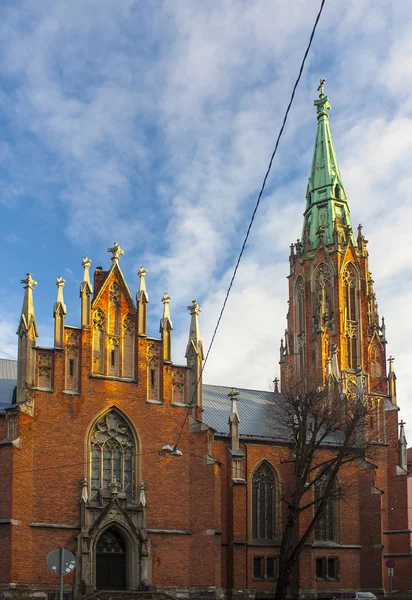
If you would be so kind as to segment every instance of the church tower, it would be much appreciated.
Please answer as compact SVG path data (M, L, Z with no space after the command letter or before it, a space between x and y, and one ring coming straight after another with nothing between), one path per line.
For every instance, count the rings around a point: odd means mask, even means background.
M355 234L352 226L347 196L339 168L329 123L330 102L323 89L324 80L319 87L320 97L314 102L317 113L317 129L313 159L306 194L306 206L301 239L290 246L289 302L285 337L281 343L280 356L282 391L286 391L303 382L311 386L322 386L330 376L341 381L346 392L354 391L361 384L366 393L388 395L388 380L386 370L386 344L384 319L380 320L368 260L367 242L359 225ZM395 395L391 402L396 403Z

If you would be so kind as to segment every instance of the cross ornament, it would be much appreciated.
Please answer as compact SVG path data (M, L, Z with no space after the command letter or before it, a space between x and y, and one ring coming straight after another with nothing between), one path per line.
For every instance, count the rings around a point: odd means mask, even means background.
M112 253L112 261L116 262L117 263L120 255L124 255L124 250L122 249L117 241L115 241L114 244L113 248L109 248L108 251Z

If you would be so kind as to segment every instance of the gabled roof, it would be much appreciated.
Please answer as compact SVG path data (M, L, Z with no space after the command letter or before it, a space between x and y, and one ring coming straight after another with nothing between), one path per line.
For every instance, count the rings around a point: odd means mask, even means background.
M136 306L131 294L128 286L125 279L120 267L118 263L114 262L110 270L108 271L102 271L105 275L99 283L98 290L95 289L94 297L92 301L92 306L96 306L96 305L108 284L112 279L117 278L120 283L123 290L125 296L131 308L136 311Z

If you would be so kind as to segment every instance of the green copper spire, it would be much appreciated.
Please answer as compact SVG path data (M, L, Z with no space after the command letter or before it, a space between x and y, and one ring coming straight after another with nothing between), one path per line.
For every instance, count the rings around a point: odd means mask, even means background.
M330 129L328 112L331 108L328 97L323 91L325 81L323 78L318 89L320 93L319 99L314 101L317 111L317 118L318 122L314 152L306 197L307 201L304 219L302 238L306 246L316 248L321 236L325 245L334 244L334 229L347 229L351 225L347 200L340 173Z

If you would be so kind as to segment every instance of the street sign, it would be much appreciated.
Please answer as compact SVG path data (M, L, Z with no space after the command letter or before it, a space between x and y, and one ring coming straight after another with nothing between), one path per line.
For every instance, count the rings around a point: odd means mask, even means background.
M391 559L388 559L385 564L389 568L394 568L396 565L395 560Z
M65 575L69 574L74 571L76 565L76 561L75 557L73 553L63 548L58 548L48 553L46 560L47 565L50 570L56 574Z
M389 577L393 577L394 575L394 568L388 568L388 575Z

